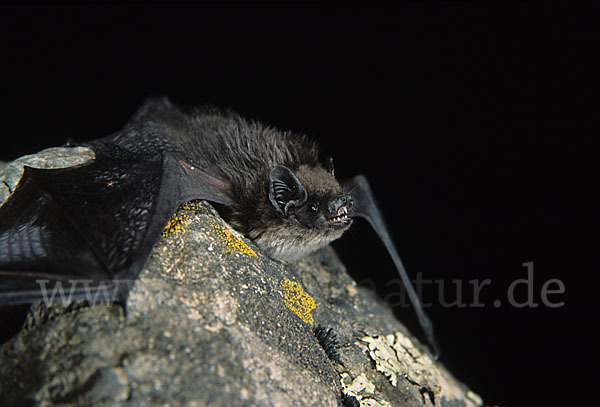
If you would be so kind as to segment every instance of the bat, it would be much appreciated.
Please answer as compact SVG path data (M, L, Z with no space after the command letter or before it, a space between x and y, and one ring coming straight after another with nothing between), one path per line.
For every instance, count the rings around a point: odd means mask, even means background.
M263 252L274 259L294 261L340 237L351 225L355 217L365 218L377 233L392 258L429 342L437 353L431 322L425 313L398 255L368 182L362 174L342 183L335 178L332 159L321 164L317 144L306 136L281 131L244 119L232 112L205 108L186 113L164 98L148 100L119 133L81 144L93 150L95 157L91 162L63 169L37 169L26 166L18 185L0 208L0 306L34 302L43 299L38 280L42 279L69 289L74 298L81 298L106 284L116 287L116 301L125 303L129 289L127 285L114 285L116 281L136 278L166 222L179 206L191 200L205 200L215 204L223 218L238 231L254 241ZM70 286L70 281L83 280L94 282L90 287Z

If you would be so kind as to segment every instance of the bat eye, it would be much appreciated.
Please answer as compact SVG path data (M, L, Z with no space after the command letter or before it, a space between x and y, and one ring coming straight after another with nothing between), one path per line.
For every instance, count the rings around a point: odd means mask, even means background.
M311 204L310 209L314 212L318 212L319 207L319 203L317 202Z

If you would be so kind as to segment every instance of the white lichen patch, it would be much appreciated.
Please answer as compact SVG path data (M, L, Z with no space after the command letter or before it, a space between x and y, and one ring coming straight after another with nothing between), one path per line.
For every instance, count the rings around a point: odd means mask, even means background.
M342 392L347 396L352 397L358 400L361 407L392 407L391 404L377 395L375 386L363 373L353 379L348 372L342 372L340 381L342 388Z
M412 383L428 389L435 394L439 393L440 389L435 373L436 369L430 357L417 349L409 338L400 332L384 336L366 336L360 339L367 344L369 354L376 364L376 369L385 375L393 386L397 386L399 378L404 377Z
M66 168L84 164L96 158L95 154L90 148L84 147L53 147L41 151L35 154L23 156L7 164L0 173L0 205L2 205L14 190L18 184L23 174L25 166L42 169L55 169Z
M457 400L464 402L466 407L483 406L483 401L479 396L452 378L443 366L433 361L430 356L420 351L414 344L411 339L401 332L393 334L385 335L368 334L359 340L367 344L368 353L375 363L377 371L385 375L393 386L397 387L400 379L405 378L410 384L418 386L428 394L432 403L436 404L436 400L448 401Z

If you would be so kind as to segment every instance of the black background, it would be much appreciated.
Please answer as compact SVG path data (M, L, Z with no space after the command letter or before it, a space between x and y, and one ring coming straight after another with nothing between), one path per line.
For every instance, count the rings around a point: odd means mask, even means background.
M467 304L471 299L468 281L490 279L492 284L481 291L482 308L445 308L436 303L428 311L434 321L442 351L442 362L491 405L563 405L563 396L593 394L583 369L595 352L589 341L597 318L593 292L596 271L580 257L592 248L593 239L583 234L584 229L595 230L599 222L590 216L597 182L591 174L595 147L586 131L596 114L583 97L596 95L582 78L589 55L579 53L580 45L590 44L593 19L580 10L545 10L528 3L405 3L397 5L360 6L94 7L77 8L25 7L0 9L1 123L0 159L5 161L74 139L81 142L118 131L147 96L164 95L184 107L208 103L234 109L244 116L281 128L307 133L318 139L324 152L334 157L339 177L365 173L373 185L409 273L428 279L461 280ZM365 225L358 224L336 246L356 280L375 279L381 297L389 293L384 284L396 276L383 248ZM550 299L566 302L562 308L516 308L507 304L506 293L511 282L527 276L524 262L534 262L534 292L537 303L542 285L549 279L561 279L567 291ZM422 337L410 308L397 308L398 317ZM435 298L436 287L424 289L425 300ZM516 291L518 300L526 300L523 286ZM501 307L491 305L499 298Z

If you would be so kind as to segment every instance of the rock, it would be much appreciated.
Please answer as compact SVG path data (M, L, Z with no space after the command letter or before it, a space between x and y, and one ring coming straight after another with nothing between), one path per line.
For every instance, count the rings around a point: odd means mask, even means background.
M254 244L229 227L208 203L187 203L171 218L139 277L133 285L126 307L107 303L88 304L82 301L33 305L21 332L0 347L0 404L7 406L31 405L52 406L107 405L114 406L316 406L482 406L481 399L453 377L405 328L390 311L352 280L332 249L327 247L294 264L275 261L263 255Z

